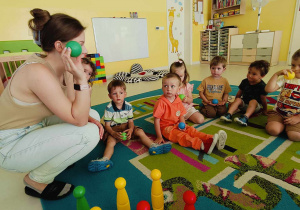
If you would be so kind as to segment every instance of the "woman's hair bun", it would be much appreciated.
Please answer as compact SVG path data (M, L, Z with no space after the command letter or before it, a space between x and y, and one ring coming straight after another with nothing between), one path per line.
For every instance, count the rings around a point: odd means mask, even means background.
M34 31L38 31L42 30L45 24L49 21L51 17L50 13L46 10L38 9L40 8L36 8L32 10L31 9L30 13L33 17L33 19L29 20L28 24L30 29Z

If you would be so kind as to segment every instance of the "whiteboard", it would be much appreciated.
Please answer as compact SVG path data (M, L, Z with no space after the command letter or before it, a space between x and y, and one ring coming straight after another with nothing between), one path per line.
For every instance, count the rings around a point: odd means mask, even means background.
M145 58L149 57L148 46L147 20L143 18L92 18L93 27L94 31L96 47L98 53L104 58L104 62L111 62L135 59Z

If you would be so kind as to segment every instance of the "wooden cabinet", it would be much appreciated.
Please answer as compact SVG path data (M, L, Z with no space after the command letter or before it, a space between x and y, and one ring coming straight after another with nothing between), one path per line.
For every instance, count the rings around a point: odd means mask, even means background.
M246 0L212 0L211 3L212 1L211 19L218 19L240 15L245 14L246 8Z
M200 62L203 63L209 63L212 59L215 56L219 55L224 57L228 61L230 41L230 36L234 34L238 34L238 28L230 28L226 29L200 31L200 42L201 43L200 50Z
M271 32L254 33L234 35L231 36L230 52L230 56L229 63L232 64L248 65L252 62L256 60L267 60L272 66L278 64L279 55L280 47L281 43L282 31L269 31Z

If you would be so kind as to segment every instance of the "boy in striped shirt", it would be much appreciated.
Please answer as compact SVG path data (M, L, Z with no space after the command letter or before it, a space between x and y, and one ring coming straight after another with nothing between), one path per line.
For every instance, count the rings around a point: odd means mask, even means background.
M124 82L119 80L114 80L109 83L108 87L109 97L112 101L108 104L105 110L104 117L106 133L103 139L106 141L106 146L103 157L101 159L93 160L90 162L88 167L89 171L95 172L105 170L113 166L113 162L110 160L113 154L114 150L114 146L120 141L124 140L124 137L122 134L126 133L127 138L125 140L136 139L140 139L143 144L149 148L150 155L154 155L168 153L171 149L171 144L157 144L152 141L144 132L142 128L135 126L133 120L133 110L131 104L125 101L126 94L126 86Z

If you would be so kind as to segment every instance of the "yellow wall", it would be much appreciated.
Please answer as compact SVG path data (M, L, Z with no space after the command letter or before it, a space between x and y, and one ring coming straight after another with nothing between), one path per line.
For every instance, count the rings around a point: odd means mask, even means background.
M272 30L270 31L280 30L283 32L280 52L279 61L286 61L289 49L290 40L293 23L296 0L270 0L268 4L263 7L261 13L259 29L262 30ZM246 0L246 14L234 17L223 18L224 23L225 21L225 26L236 25L239 29L239 34L242 34L248 31L255 31L257 27L258 9L253 12L251 5L251 0Z
M200 60L200 31L205 30L209 20L211 16L210 17L211 4L211 0L204 0L203 3L203 4L204 24L199 24L197 25L193 24L193 48L192 53L193 51L192 60L194 62L199 62Z
M61 12L66 13L77 18L87 27L86 32L86 46L90 53L96 52L95 43L92 26L91 17L129 17L129 11L137 11L140 18L147 18L149 46L149 58L108 63L105 64L106 66L107 75L112 75L117 72L122 71L129 71L132 64L136 62L140 63L144 69L168 66L168 53L167 49L168 45L166 1L160 0L97 0L88 0L84 1L74 0L28 0L24 1L14 0L0 0L1 5L0 10L0 26L1 30L0 37L0 41L17 40L26 40L33 39L26 24L31 17L29 11L33 8L41 8L46 9L51 13ZM283 34L279 61L286 61L289 48L289 42L292 28L295 4L296 0L271 0L262 10L260 29L278 30L282 30ZM253 11L251 7L251 0L247 0L246 10L246 14L235 17L224 18L225 25L237 25L241 34L247 31L255 30L257 25L257 10ZM192 62L198 62L200 58L200 31L203 30L211 16L211 0L204 0L204 11L205 23L202 25L193 25L193 53ZM166 30L155 30L155 26L163 26Z
M31 16L28 12L33 8L40 8L48 10L51 14L59 12L65 13L77 18L81 21L83 25L87 27L86 32L86 46L89 52L92 53L96 52L95 42L94 37L91 19L93 17L129 17L129 11L137 11L140 18L147 18L149 46L149 58L116 62L105 63L107 75L112 75L117 72L122 71L129 71L132 64L137 62L141 64L144 69L168 66L167 35L167 26L166 1L158 0L109 0L87 0L83 1L75 0L28 0L24 1L14 0L7 1L1 0L0 15L0 26L1 30L0 37L0 41L17 40L27 40L32 39L27 23ZM166 30L155 30L155 26L163 26Z

